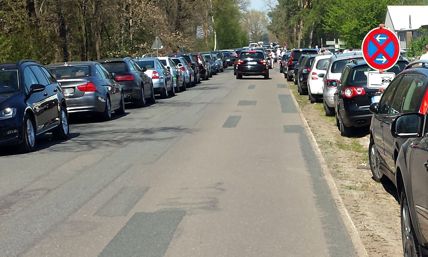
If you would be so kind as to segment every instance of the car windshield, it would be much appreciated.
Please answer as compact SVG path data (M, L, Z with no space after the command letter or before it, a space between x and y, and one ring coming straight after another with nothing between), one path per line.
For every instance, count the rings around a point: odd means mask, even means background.
M154 69L155 67L155 62L152 60L136 60L136 64L137 63L139 67L144 68L144 67L148 69Z
M88 77L91 76L91 70L89 65L78 65L74 66L68 66L50 67L49 69L50 71L57 80L63 79L78 78Z
M305 64L305 67L309 68L310 67L311 67L314 61L315 57L308 57L308 58Z
M367 65L362 65L351 70L350 75L348 79L348 83L351 85L364 85L364 87L367 83L367 75L369 71L373 71L374 70Z
M207 54L208 55L204 55L204 56L207 60L211 60L211 56Z
M18 70L16 69L0 69L0 94L6 94L15 92L19 90Z
M103 66L111 73L121 74L129 72L127 66L125 62L121 61L122 62L114 62L102 63Z
M257 59L264 59L264 54L262 52L258 52L254 51L255 52L249 51L251 52L242 52L240 56L240 59L250 58Z
M175 58L172 58L172 60L175 64L176 65L180 64L181 63L179 59Z

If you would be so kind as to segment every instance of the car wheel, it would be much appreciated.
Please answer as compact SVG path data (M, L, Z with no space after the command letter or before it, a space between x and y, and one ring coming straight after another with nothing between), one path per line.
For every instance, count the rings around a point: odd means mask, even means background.
M383 175L380 169L380 160L378 151L376 146L374 143L373 139L370 139L369 150L368 155L369 153L369 160L370 168L372 173L372 177L376 182L380 182L383 176Z
M137 103L137 104L139 107L143 107L146 106L147 102L146 104L146 100L143 87L142 85L140 92L140 98Z
M339 124L339 128L341 135L341 136L348 137L352 135L352 129L351 127L347 127L340 118L338 118Z
M264 75L264 79L269 79L269 72L268 72Z
M164 84L164 86L161 92L161 97L163 98L167 98L169 97L168 90L166 84Z
M170 97L175 96L175 90L173 85L171 83L171 90L169 91L169 95Z
M151 104L155 104L156 103L155 92L153 85L152 83L151 86L151 96L150 100Z
M60 123L56 129L53 132L54 137L61 140L65 140L68 139L69 135L69 124L67 110L63 107L61 107L60 114Z
M299 95L303 95L304 94L301 87L300 81L297 82L297 87Z
M182 91L186 91L187 89L187 88L184 78L183 80L182 87Z
M112 117L111 102L108 96L106 98L104 112L102 113L102 117L103 121L106 121L111 120ZM144 99L144 96L143 97Z
M283 68L281 64L280 69L280 73L283 73Z
M310 102L311 103L315 103L316 101L316 99L311 93L310 87L308 85L308 98Z
M410 212L408 203L406 195L403 189L400 195L400 199L401 221L401 228L402 238L403 252L405 257L421 257L420 249L419 248L419 244L415 235L414 229L411 220Z
M323 98L323 106L325 111L325 115L328 116L333 116L335 114L334 109L335 108L332 108L328 107Z
M125 112L125 101L124 96L125 95L121 94L121 99L119 105L120 105L119 109L116 110L116 114L123 115Z
M21 153L22 152L27 153L32 151L35 149L36 143L36 134L34 124L31 118L26 114L24 117L23 127L22 132L23 130L23 135L22 142L20 146Z
M237 73L236 78L238 79L242 79L242 74Z

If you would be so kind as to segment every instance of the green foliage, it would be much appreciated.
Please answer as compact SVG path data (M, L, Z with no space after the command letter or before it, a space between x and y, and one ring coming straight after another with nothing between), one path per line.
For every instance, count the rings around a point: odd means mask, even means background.
M425 46L428 45L428 28L422 28L418 30L418 33L421 35L411 43L410 48L407 54L408 54L409 57L416 57L422 55L425 51Z

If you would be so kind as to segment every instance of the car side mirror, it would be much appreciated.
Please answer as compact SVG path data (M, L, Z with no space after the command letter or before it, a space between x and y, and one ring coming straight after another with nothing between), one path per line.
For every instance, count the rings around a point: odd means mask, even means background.
M116 73L112 72L111 74L110 72L111 79L114 79L116 77Z
M391 133L393 137L400 138L405 138L420 137L422 134L422 130L424 118L424 116L418 113L408 113L397 117L392 123L391 126Z
M41 92L45 90L45 86L40 84L34 84L30 86L30 93L32 93Z
M146 72L147 70L147 68L145 67L143 67L141 68L142 72Z
M379 111L379 103L377 102L373 103L372 103L369 108L370 112L374 113L372 114L377 114Z
M166 67L168 71L171 71L171 67L168 66Z
M324 78L325 76L325 74L321 73L319 74L318 75L319 78Z

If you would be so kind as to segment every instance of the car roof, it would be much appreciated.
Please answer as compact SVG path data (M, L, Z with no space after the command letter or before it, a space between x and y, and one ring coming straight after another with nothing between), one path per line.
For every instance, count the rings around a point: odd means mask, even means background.
M115 62L122 62L129 58L130 57L119 58L115 57L117 58L111 58L99 60L98 62L102 63Z
M48 67L57 67L64 66L81 65L93 65L98 64L98 62L92 61L72 61L74 62L69 62L57 63L49 64Z

